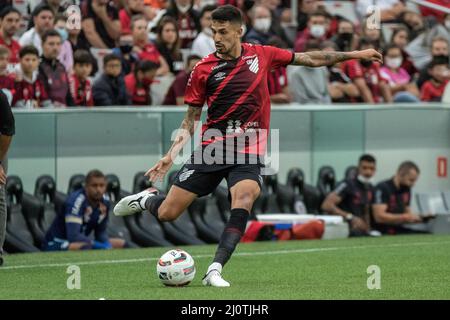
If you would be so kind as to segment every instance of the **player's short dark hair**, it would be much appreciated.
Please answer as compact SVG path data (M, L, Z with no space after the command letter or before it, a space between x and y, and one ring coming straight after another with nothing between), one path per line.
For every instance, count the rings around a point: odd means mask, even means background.
M445 56L437 56L436 58L435 56L429 64L427 68L429 70L433 69L435 66L442 65L447 65L448 67L449 62L449 58Z
M97 169L92 169L94 170L89 171L86 176L85 180L85 184L87 184L92 180L90 179L97 178L105 178L105 175L101 171Z
M93 64L92 56L91 55L87 50L79 49L75 51L73 56L74 64Z
M0 10L0 19L2 19L7 15L11 13L16 13L20 15L18 16L21 16L21 12L16 8L12 6L8 6Z
M201 11L199 17L202 18L203 18L204 14L207 12L211 12L217 9L217 5L210 4L205 6L204 6Z
M363 161L371 163L376 163L376 161L375 157L369 154L364 154L362 155L361 155L359 159L359 163L363 162Z
M212 19L217 21L221 21L225 22L228 21L231 23L236 23L242 25L243 21L242 14L240 10L234 6L230 5L225 5L219 7L212 12Z
M111 53L106 55L105 55L103 59L103 63L105 67L106 66L108 62L112 61L117 60L121 62L121 58L117 55L113 53Z
M403 176L407 174L412 170L414 170L419 174L420 172L419 167L413 162L408 160L401 163L398 168L397 173L401 176Z
M34 55L38 57L39 57L39 52L37 48L33 45L29 45L22 47L19 52L19 58L22 58L27 55Z
M42 43L45 43L48 38L51 37L59 37L62 41L62 38L59 32L53 29L52 29L45 31L42 37Z
M48 11L52 13L53 17L55 15L52 9L48 4L42 3L35 7L36 8L32 11L31 16L33 18L40 14L40 13L44 11Z

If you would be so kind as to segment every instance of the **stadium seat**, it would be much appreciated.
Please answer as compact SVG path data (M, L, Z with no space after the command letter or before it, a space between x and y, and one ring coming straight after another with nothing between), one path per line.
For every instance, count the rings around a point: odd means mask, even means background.
M228 220L230 216L231 212L231 204L228 197L228 189L220 185L213 192L212 194L214 199L216 200L216 204L223 222L226 223Z
M428 193L416 193L416 199L419 211L422 214L429 214L427 213L436 214L444 214L448 213L443 197L441 192L432 192Z
M120 189L120 182L117 176L113 174L106 175L107 185L107 193L110 198L111 202L111 206L109 214L109 218L107 230L108 236L114 238L119 238L123 239L128 242L130 247L138 247L138 245L132 241L131 235L126 225L123 217L115 216L112 211L116 203L123 197L130 194Z
M39 219L39 225L42 230L46 232L55 218L57 213L57 208L60 210L67 196L59 192L58 198L57 196L56 185L54 180L51 176L47 175L41 175L36 181L35 187L34 196L42 202L44 208L43 214ZM55 203L58 202L58 205Z
M6 237L4 247L6 251L11 253L26 252L38 252L39 250L35 245L33 237L29 229L24 216L22 212L23 208L22 209L23 188L21 179L17 176L9 176L5 187L6 193L7 210L8 212L7 218Z
M344 179L353 179L357 177L358 173L358 168L356 166L352 165L348 167L347 167L346 171L345 169Z
M268 192L267 201L265 207L263 207L263 212L268 213L280 213L281 211L279 201L279 195L278 197L279 189L278 177L275 173L274 175L269 175L265 176L263 180L265 185L267 188L267 194Z
M225 227L225 223L222 218L222 216L219 209L217 204L217 200L215 196L211 195L210 197L206 197L206 208L205 212L203 216L203 220L206 224L212 230L220 236L223 231Z
M24 216L29 229L32 235L34 241L33 243L39 248L40 248L45 238L45 234L46 230L42 229L40 224L40 220L44 214L44 206L43 202L38 199L30 194L24 192L22 196L21 205L22 203L22 212Z
M85 176L86 175L80 174L76 174L72 176L69 181L67 194L69 195L73 192L83 187L84 186Z
M316 214L320 212L321 196L319 190L313 186L308 184L305 182L304 173L300 168L291 168L288 172L287 177L287 181L286 186L292 191L293 195L289 200L290 212L302 213L305 206L307 213ZM285 203L286 200L283 198L282 203Z
M320 202L322 202L325 198L327 194L334 190L336 182L336 177L334 169L330 166L322 166L319 170L317 182L317 187L320 193L321 197L321 198Z
M198 234L199 238L208 243L218 243L220 240L220 234L213 230L206 224L203 217L206 213L207 197L203 197L195 200L193 202L188 208L188 211L195 226Z
M448 212L450 212L450 191L446 191L442 193L443 198L444 200L445 206Z
M152 187L152 185L151 181L149 181L148 177L144 176L145 172L144 171L140 171L135 174L133 181L133 188L132 192L135 193L137 193L146 189Z

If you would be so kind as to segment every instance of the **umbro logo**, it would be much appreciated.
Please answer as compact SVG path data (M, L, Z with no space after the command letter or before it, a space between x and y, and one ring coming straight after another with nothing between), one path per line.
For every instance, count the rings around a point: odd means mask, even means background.
M187 180L195 171L196 170L189 170L184 172L179 175L179 181L182 182Z
M218 80L222 80L226 77L226 73L224 72L219 72L213 76L216 78L214 79Z
M254 73L256 74L258 72L259 68L259 62L258 57L256 57L252 60L253 59L250 59L246 61L249 66L249 70Z

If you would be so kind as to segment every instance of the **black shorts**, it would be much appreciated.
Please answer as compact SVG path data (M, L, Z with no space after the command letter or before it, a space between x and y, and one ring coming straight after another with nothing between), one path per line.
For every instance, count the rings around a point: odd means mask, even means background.
M229 189L239 182L247 179L256 181L261 189L263 180L261 174L261 164L225 164L221 165L217 164L210 165L202 164L190 164L186 163L178 172L173 184L181 188L196 194L200 197L207 195L213 192L225 177Z

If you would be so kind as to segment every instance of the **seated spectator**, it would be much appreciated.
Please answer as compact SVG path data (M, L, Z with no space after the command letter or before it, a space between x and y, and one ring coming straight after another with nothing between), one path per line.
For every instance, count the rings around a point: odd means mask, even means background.
M450 61L449 56L450 52L449 47L449 43L446 38L438 37L433 39L430 49L432 59L439 58L446 59L449 64ZM430 63L428 63L420 72L417 82L418 87L421 88L426 81L431 79L429 72Z
M113 54L109 54L104 57L104 72L95 82L93 86L93 97L95 106L122 106L130 104L130 100L127 94L124 78L122 74L121 58Z
M192 47L191 53L198 56L203 57L211 53L215 52L216 49L211 28L212 21L212 17L211 12L218 7L214 5L206 5L202 10L200 14L200 22L202 30L198 35L193 42Z
M295 52L304 52L306 43L309 40L314 40L323 41L328 39L327 34L329 28L330 22L330 18L328 14L319 11L310 15L308 21L308 27L304 31L299 33L295 42L294 47Z
M47 5L43 4L37 6L34 10L31 16L34 24L34 26L23 34L19 40L19 43L21 47L28 45L34 45L38 50L41 55L42 53L42 38L45 32L53 29L54 25L54 14L52 8Z
M329 80L328 90L333 103L342 103L357 102L360 97L359 90L349 77L344 73L341 67L342 63L337 63L333 65L328 67L329 76L328 80ZM321 44L322 51L330 51L332 52L337 51L337 46L334 42L330 41L326 41Z
M288 47L292 48L294 43L294 42L290 40L281 24L281 15L284 9L280 8L281 0L259 0L259 4L267 9L271 15L271 24L269 29L271 33L279 38L286 43Z
M172 17L176 21L176 25L179 33L180 43L180 48L190 48L194 39L196 38L201 29L198 12L194 8L194 0L170 0L170 5L166 12L166 16Z
M304 31L307 27L308 21L308 17L312 14L316 12L317 12L318 8L319 1L317 0L299 0L298 3L297 24L297 30L301 32L302 31Z
M14 39L14 35L16 34L18 30L20 25L21 15L20 11L15 8L11 6L7 6L0 11L0 44L8 48L10 52L9 63L12 64L17 64L19 61L19 54L20 46L18 42Z
M144 0L125 0L125 7L119 11L119 18L121 25L121 34L131 34L131 21L134 16L139 15L143 15L147 19L151 19L154 17L154 13L150 6L146 6Z
M327 67L320 67L316 68L304 66L288 66L287 71L290 91L293 98L293 101L304 104L327 104L331 102L330 96L328 92L328 74ZM305 52L321 50L318 40L309 40L306 44Z
M50 107L51 103L43 83L38 79L39 57L39 52L34 46L30 45L21 48L20 53L19 51L20 63L16 69L16 77L14 87L13 107L18 108L25 108L29 109Z
M92 87L90 80L88 78L92 71L93 65L92 61L92 57L88 51L84 50L79 50L74 53L74 59L73 74L69 76L70 92L75 106L79 106L90 107L94 106Z
M68 31L66 28L66 18L62 15L58 15L55 20L55 30L60 34L62 42L61 49L58 59L64 66L69 74L72 72L73 62L73 55L72 46L68 38Z
M40 65L39 66L39 79L43 84L47 93L49 98L52 102L53 107L58 107L73 106L73 101L70 93L68 81L68 76L64 66L57 59L60 53L61 47L61 36L56 30L49 30L42 36L42 47L43 53Z
M333 191L327 195L321 207L324 211L332 215L339 215L343 217L345 221L349 223L350 231L350 236L362 236L369 235L372 228L371 223L371 207L373 203L374 195L374 188L372 180L376 170L376 161L373 156L366 154L359 157L358 169L358 173L357 177L350 179L346 179L339 183Z
M450 70L448 64L448 59L443 57L437 57L429 64L428 71L432 79L426 81L422 87L421 92L421 100L428 102L441 102L443 94L447 84L449 83L450 75Z
M127 91L131 97L131 104L141 106L150 106L152 103L150 88L157 71L158 67L156 63L149 61L143 60L138 63L134 69L135 70L124 78Z
M178 73L174 81L170 87L167 93L163 102L163 105L172 105L170 106L179 105L184 105L184 99L185 89L188 82L189 77L194 67L201 59L201 57L196 55L190 55L187 59L186 69Z
M270 31L271 23L272 23L271 12L265 7L261 5L257 5L252 8L251 12L252 22L252 27L245 36L245 42L257 44L266 45L268 40L272 37L276 35Z
M134 70L135 65L138 61L137 56L133 52L133 36L130 34L122 34L119 39L118 47L113 49L112 53L119 57L121 61L122 71L122 75L124 76Z
M144 16L138 15L133 17L131 24L132 37L133 41L133 54L136 55L139 60L145 60L150 61L159 65L156 75L161 76L167 75L170 71L168 63L160 53L155 45L149 41L147 30L147 21Z
M403 227L404 224L422 223L422 219L416 214L412 212L410 206L411 194L411 190L418 178L420 172L417 165L410 161L404 161L399 167L396 174L393 178L380 182L375 189L375 197L373 207L373 213L375 224L375 229L384 234L405 234L418 232Z
M185 68L184 66L182 54L180 50L180 42L177 25L176 21L170 17L163 17L160 22L158 27L158 31L156 43L157 48L160 53L167 62L171 73L176 74Z
M393 32L391 38L390 43L397 46L401 49L403 59L401 67L406 70L411 77L414 77L418 71L414 65L409 54L404 50L410 40L409 35L409 30L405 27L397 27Z
M14 89L14 78L8 71L8 66L9 62L10 52L8 48L2 45L0 45L0 89L9 93L5 93L10 97L13 95Z
M420 94L416 84L412 80L406 70L401 67L403 60L401 49L395 45L389 45L384 51L384 66L380 70L380 77L385 80L389 86L392 94L394 102L404 102L409 103L420 102L419 98Z
M109 238L107 234L108 217L111 204L106 193L106 179L103 173L97 170L92 170L87 174L84 187L71 193L53 222L46 234L43 246L43 251L53 251L74 250L97 249L126 248L129 245L123 239ZM90 238L93 232L94 239Z
M118 16L118 10L111 4L109 0L86 0L82 3L81 10L83 19L82 22L82 32L81 37L90 44L93 48L112 48L116 47L116 41L118 41L121 34L121 25Z
M276 69L273 69L269 71L267 76L270 99L272 103L277 104L287 104L292 101L292 97L289 90L287 74L285 65ZM287 45L276 35L268 40L267 45L274 46L280 48L286 49Z
M349 20L343 19L338 22L338 27L337 34L330 39L335 42L337 46L337 51L352 51L357 49L359 37L355 32L355 29L352 23Z
M362 37L366 39L370 42L373 43L375 49L379 49L384 47L385 45L384 38L381 33L381 30L379 26L373 26L366 20L364 20L362 24Z
M358 89L361 95L362 100L367 103L378 103L382 101L387 102L392 102L392 97L390 89L385 80L382 79L380 75L380 64L377 62L362 60L349 60L342 63L341 67L345 74L351 79ZM375 45L371 42L364 38L360 39L360 50L371 49L375 49Z
M356 0L356 9L360 17L366 17L373 14L373 8L376 7L380 12L380 16L381 22L390 22L397 21L399 17L406 9L405 5L399 0L378 0L375 2L372 0ZM368 10L371 8L372 6L372 10Z

